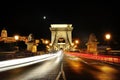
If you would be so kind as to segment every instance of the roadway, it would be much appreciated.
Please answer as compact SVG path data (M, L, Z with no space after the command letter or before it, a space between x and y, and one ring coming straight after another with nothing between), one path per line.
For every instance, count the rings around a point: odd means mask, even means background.
M24 67L12 69L10 70L0 72L0 79L3 80L120 80L120 76L119 78L120 72L120 66L113 65L98 61L94 60L87 59L79 57L72 56L65 54L64 55L64 56L60 55L58 59L57 57L34 64Z
M35 63L30 65L19 67L14 68L14 69L12 68L9 70L5 68L5 70L3 71L4 68L0 65L1 68L0 69L0 80L53 80L57 79L59 74L61 70L61 65L62 57L63 57L62 55L58 57L54 57L55 56L51 54L51 55L49 56L54 58L47 59L49 58L44 57L46 58L42 58L45 59L40 62ZM5 66L8 64L4 64L4 65L5 67L9 68L9 66ZM12 66L13 66L20 65L18 64L13 65L11 62ZM19 63L22 65L22 64L26 64L27 62L23 63ZM1 62L0 64L2 64L4 63ZM31 57L30 59L32 59ZM24 58L23 60L25 60ZM2 67L3 69L1 69Z
M115 65L102 62L88 59L78 57L65 55L64 57L63 64L64 64L63 69L65 73L66 80L120 80L120 75L119 77L120 73L120 66L117 66Z

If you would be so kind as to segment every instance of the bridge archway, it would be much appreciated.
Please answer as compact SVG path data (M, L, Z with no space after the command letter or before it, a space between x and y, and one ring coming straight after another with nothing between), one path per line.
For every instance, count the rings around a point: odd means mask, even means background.
M65 43L65 39L61 37L61 38L58 39L58 43Z
M51 24L50 31L51 29L51 48L55 50L63 49L64 50L70 50L72 47L72 31L73 29L72 24Z

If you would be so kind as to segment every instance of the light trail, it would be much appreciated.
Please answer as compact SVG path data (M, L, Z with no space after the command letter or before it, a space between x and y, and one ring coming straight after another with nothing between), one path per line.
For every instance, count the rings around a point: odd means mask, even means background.
M16 59L11 60L3 61L0 62L0 72L12 69L26 66L30 65L41 62L47 60L52 59L56 57L60 57L62 54L62 52L60 51L57 52L52 54L48 54L37 56L30 57L26 58Z

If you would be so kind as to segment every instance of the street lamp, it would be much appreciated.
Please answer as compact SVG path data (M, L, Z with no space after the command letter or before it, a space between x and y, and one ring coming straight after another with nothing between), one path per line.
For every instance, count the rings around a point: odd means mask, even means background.
M106 41L107 39L107 47L108 45L107 50L110 50L111 49L109 43L109 42L111 38L111 34L110 33L106 33L105 36Z
M80 42L79 41L77 38L75 41L74 39L74 43L72 43L73 48L76 50L80 49L79 48L78 46Z
M15 35L14 38L16 42L16 46L17 52L19 49L19 48L17 44L17 42L19 39L19 35Z
M47 40L46 39L44 43L46 44L49 44L49 41Z
M16 41L19 40L19 35L15 35L14 38Z
M75 40L75 44L79 44L79 40Z
M111 38L111 34L109 33L108 32L105 36L106 40L110 40Z

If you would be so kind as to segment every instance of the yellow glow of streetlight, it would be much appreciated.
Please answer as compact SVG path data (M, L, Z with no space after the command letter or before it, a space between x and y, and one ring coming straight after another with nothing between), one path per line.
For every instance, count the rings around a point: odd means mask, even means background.
M15 40L18 40L20 38L18 37L20 36L16 35L14 36Z
M105 37L108 41L111 37L111 36L109 33L105 35Z
M78 44L80 42L77 40L75 40L75 44Z
M45 40L45 44L48 44L50 42L47 40Z

